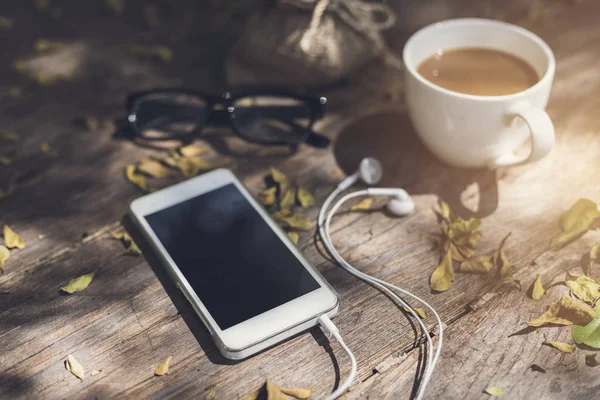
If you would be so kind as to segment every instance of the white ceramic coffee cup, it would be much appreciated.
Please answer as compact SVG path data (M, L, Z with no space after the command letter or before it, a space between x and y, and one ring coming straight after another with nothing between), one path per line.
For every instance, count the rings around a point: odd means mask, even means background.
M554 125L544 110L547 104L555 72L555 59L549 46L536 35L522 28L504 22L482 19L455 19L432 24L420 30L409 39L403 50L403 57L406 68L406 97L409 113L415 128L425 145L442 160L452 165L462 167L496 167L517 165L539 160L549 153L555 142ZM445 89L425 79L417 71L419 64L439 51L471 47L495 49L515 55L529 63L541 78L534 86L515 94L499 96L480 96L460 93ZM531 136L531 151L527 154L516 155L515 151L526 141Z

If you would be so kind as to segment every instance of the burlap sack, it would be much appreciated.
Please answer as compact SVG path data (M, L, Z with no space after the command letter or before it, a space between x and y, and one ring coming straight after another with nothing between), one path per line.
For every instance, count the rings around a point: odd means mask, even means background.
M248 24L245 32L230 54L227 63L227 74L228 84L232 87L251 85L282 86L325 86L335 83L348 76L378 56L377 47L373 43L373 39L340 16L334 7L325 9L316 26L310 26L314 19L315 5L319 2L314 0L280 0L277 5L266 12L253 17Z

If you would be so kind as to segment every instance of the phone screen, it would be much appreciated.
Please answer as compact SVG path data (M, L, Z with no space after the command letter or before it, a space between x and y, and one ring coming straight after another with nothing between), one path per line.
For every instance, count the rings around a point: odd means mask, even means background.
M164 247L219 326L222 331L319 288L319 284L269 226L233 183L219 188L146 216L147 221Z

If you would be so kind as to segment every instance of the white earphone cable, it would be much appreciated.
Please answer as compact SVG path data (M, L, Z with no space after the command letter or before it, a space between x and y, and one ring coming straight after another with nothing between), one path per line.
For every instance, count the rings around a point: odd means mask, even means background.
M428 356L426 368L416 399L418 400L422 399L440 355L442 346L443 326L440 318L434 308L420 298L407 291L385 281L375 278L356 269L343 258L337 251L333 245L330 234L330 226L332 218L338 210L344 203L353 198L368 195L368 190L357 191L346 195L339 200L332 208L325 219L325 214L331 203L345 187L341 183L328 197L320 210L318 219L319 231L324 244L334 259L345 269L353 275L361 279L386 293L409 311L416 320L425 336L430 349ZM432 351L433 345L432 338L424 324L414 310L393 291L395 290L420 302L428 308L433 314L437 321L439 332L438 345L434 355ZM345 383L326 400L334 399L342 393L339 389L343 386L349 387L352 381L350 376ZM336 393L338 393L336 397L332 396Z

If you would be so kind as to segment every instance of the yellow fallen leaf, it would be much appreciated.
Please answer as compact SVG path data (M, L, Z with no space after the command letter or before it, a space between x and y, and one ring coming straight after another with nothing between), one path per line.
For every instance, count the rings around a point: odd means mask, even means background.
M101 368L100 370L93 370L90 375L93 376L100 374L102 372Z
M452 211L447 203L440 199L438 202L440 208L440 212L439 214L443 219L449 223L453 222L457 219L455 215Z
M213 385L209 390L205 397L204 396L204 400L213 400L215 399L216 391L216 385Z
M162 45L143 46L141 45L134 45L129 47L130 53L140 56L149 57L154 57L160 59L163 63L167 64L171 62L174 56L173 52L169 47Z
M430 285L432 290L440 292L448 290L451 286L454 280L454 271L451 252L450 251L446 251L445 255L436 269L435 269L430 278Z
M471 259L469 259L461 263L460 267L459 272L472 273L488 273L493 269L494 265L493 261L493 257L489 255L484 255Z
M81 380L83 380L83 379L85 375L85 371L81 364L78 362L72 354L69 354L65 362L65 368L75 376Z
M117 15L119 15L124 11L125 5L125 1L123 0L105 0L106 6L111 10Z
M282 393L280 388L276 385L269 379L267 379L266 384L267 396L267 400L288 400L288 396L283 393Z
M85 117L84 120L85 125L88 130L93 131L97 130L99 126L99 122L97 118L93 116L90 115Z
M126 254L138 255L142 254L142 251L127 232L120 232L118 233L111 233L112 237L117 240L121 240L126 247Z
M583 275L578 276L572 275L568 272L565 277L565 282L570 291L577 297L582 300L589 303L594 303L600 296L600 285L593 279L587 276Z
M12 164L12 159L8 157L4 156L0 156L0 164L5 165L3 166L8 166Z
M594 310L586 303L573 299L568 296L562 296L559 301L551 305L546 312L536 319L528 322L529 326L537 327L548 324L563 325L584 325L590 322L595 316Z
M585 362L587 366L594 367L600 365L600 362L596 360L596 354L594 353L588 353L585 357Z
M509 273L512 266L505 254L503 250L504 245L506 241L511 234L510 231L501 241L497 249L494 254L494 263L497 269L499 277L505 277Z
M295 201L295 190L293 189L288 189L283 194L279 203L279 205L281 209L288 209L294 205Z
M309 399L312 395L312 390L310 389L296 388L280 388L280 391L285 394L293 397L297 399Z
M458 218L450 223L447 228L446 233L447 237L456 245L475 245L482 237L481 232L477 230L480 226L480 220L478 219L472 218L468 220L463 220L462 218Z
M420 318L425 319L427 316L425 310L422 308L412 308L415 312ZM403 308L405 312L410 313L410 311L408 308L404 307Z
M34 50L39 53L57 50L63 47L64 45L62 42L53 40L43 39L38 39L34 44Z
M297 232L294 232L292 231L287 233L288 236L293 243L297 245L299 241L299 236Z
M195 157L199 155L204 154L209 151L209 149L206 145L190 144L188 145L179 147L178 150L179 154L180 154L184 157Z
M168 356L159 363L154 372L155 376L161 376L167 374L168 374L171 360L172 360L172 356Z
M269 171L270 171L270 177L279 187L280 194L286 191L288 184L288 177L284 173L273 167L271 167Z
M92 273L86 274L71 280L67 285L61 288L61 290L67 293L71 294L85 290L89 285L94 277L95 272L90 272Z
M0 271L4 271L6 261L7 261L10 256L10 252L6 246L0 245Z
M543 342L543 345L545 345L553 347L558 350L564 353L571 353L575 351L576 349L576 345L574 344L570 344L562 342L547 340Z
M362 200L362 201L357 204L353 205L350 210L353 212L360 211L364 211L369 210L372 205L374 201L374 199L369 197Z
M272 214L272 217L277 221L282 223L286 227L304 231L310 230L314 224L306 216L301 213L296 213L290 216L286 216L279 212L278 214L277 212Z
M594 222L600 217L600 212L597 207L596 203L588 199L578 199L570 209L561 216L560 223L563 232L553 238L551 244L551 248L555 248L563 246L578 238L589 230Z
M450 251L453 259L461 263L466 261L470 259L474 255L476 251L474 247L469 245L458 246L447 240L444 246L444 251Z
M137 170L146 174L154 178L165 178L169 177L173 175L173 171L166 167L161 163L155 159L147 158L142 158L138 163Z
M597 260L600 249L600 241L594 244L591 248L589 254L589 263L587 272L590 276L592 267L596 261Z
M260 394L260 392L261 388L260 388L256 390L247 395L242 399L244 400L256 400Z
M499 396L504 393L504 389L500 387L495 386L491 386L487 388L483 391L486 393L493 396Z
M297 195L298 203L299 203L301 207L306 208L310 207L315 204L313 203L315 202L314 198L311 193L307 190L301 187L297 190Z
M277 187L273 186L263 191L258 194L258 198L261 204L265 206L271 206L275 204Z
M531 296L532 299L537 300L541 299L545 291L545 290L542 284L542 279L541 275L538 275L538 276L534 282L532 287Z
M16 248L21 249L25 248L25 243L23 239L11 229L8 225L4 225L3 232L5 246L10 249Z
M5 131L0 131L0 142L14 142L19 140L19 135L13 132Z
M185 177L192 177L197 175L202 172L210 170L216 168L215 164L205 160L199 158L189 157L183 157L177 160L177 166L181 171Z
M2 16L0 16L0 29L3 30L12 30L14 26L14 22L12 19Z
M131 164L126 167L125 174L126 172L126 178L133 184L141 190L145 192L148 191L147 183L145 176L137 172L136 165Z

